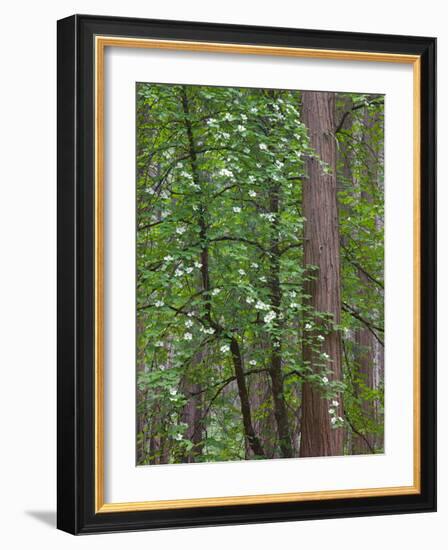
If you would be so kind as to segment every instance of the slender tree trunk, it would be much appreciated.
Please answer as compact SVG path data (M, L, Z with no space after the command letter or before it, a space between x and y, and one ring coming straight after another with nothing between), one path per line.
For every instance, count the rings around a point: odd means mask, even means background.
M188 425L184 437L193 443L193 447L181 457L181 461L185 463L191 463L196 462L197 457L202 454L203 446L203 433L204 429L203 424L203 393L201 384L191 381L191 375L187 372L182 382L182 386L183 394L187 396L188 400L183 409L181 421ZM206 354L206 350L200 349L196 354L190 366L194 367L202 364Z
M137 426L136 427L137 433L140 437L137 444L137 464L142 464L145 460L148 449L148 443L147 439L148 435L147 431L148 427L148 417L146 404L146 400L148 391L146 388L142 391L137 385L137 403L139 407L137 410L136 421ZM144 359L144 347L137 349L137 377L141 373L146 371L146 365ZM137 319L137 334L139 335L143 329L143 323L141 319ZM141 406L143 402L144 407Z
M374 434L368 432L368 422L375 421L375 411L374 402L370 399L362 398L363 389L374 389L374 347L376 341L370 331L364 327L360 327L355 332L355 362L357 369L357 379L355 383L355 395L361 398L360 406L364 425L362 428L362 437L353 433L352 446L352 454L369 454L374 452L375 444L375 439ZM362 291L365 292L369 287L370 282L362 271L357 273L360 281Z
M236 338L232 338L230 344L234 368L239 395L245 436L253 453L259 457L264 457L264 452L259 439L256 435L253 427L249 397L245 377L240 349Z
M274 409L274 413L276 421L279 440L279 445L282 457L289 458L293 456L293 451L285 399L282 369L282 344L280 336L271 336L271 357L269 373L271 378ZM271 228L272 236L270 250L270 282L271 304L273 310L276 314L274 321L274 325L277 329L281 328L282 322L279 317L282 296L280 282L280 257L278 227L278 216L276 215ZM275 214L279 214L279 201L280 187L275 184L271 184L270 197L270 211Z
M362 395L363 388L374 391L378 386L378 381L375 376L375 355L377 341L367 327L363 326L356 330L355 335L356 349L355 360L357 367L359 380L355 390L358 395ZM367 454L375 451L375 434L369 433L368 422L377 422L376 405L372 399L362 399L360 404L362 415L365 420L365 425L363 429L363 437L354 434L353 441L353 454ZM378 183L378 158L371 153L375 145L371 137L372 126L375 122L366 110L364 117L364 127L362 137L362 142L366 148L365 175L371 189L377 188ZM362 269L358 269L359 289L360 293L371 293L376 291L372 287L372 283ZM372 195L366 191L361 191L360 197L363 202L372 202Z
M308 128L312 147L319 158L309 157L308 162L308 177L303 184L303 215L305 219L304 261L305 269L309 266L318 266L313 276L305 285L305 294L309 296L306 304L317 312L321 312L331 315L333 323L339 323L341 310L339 232L336 189L336 143L334 134L335 126L335 98L333 93L321 92L304 92L302 96L303 119ZM301 441L300 456L318 456L339 455L343 453L343 429L332 427L328 410L329 404L315 383L305 382L303 388ZM342 380L341 344L339 332L330 329L320 350L328 354L332 380ZM303 352L304 360L313 368L314 372L319 373L316 363L320 361L310 346L305 343ZM324 170L321 161L328 165L328 170Z
M259 412L258 418L254 419L253 423L255 432L258 436L266 458L280 458L280 454L277 453L277 433L275 429L276 422L272 407L266 407L267 403L271 404L272 398L272 391L268 372L264 372L248 377L248 387L251 409L255 414ZM269 346L264 346L261 342L259 350L263 353L269 353Z
M245 437L248 442L250 447L255 455L262 457L264 454L260 441L256 435L253 427L249 397L246 382L240 348L238 342L235 337L232 337L230 345L240 401ZM209 294L211 289L209 267L209 251L207 243L207 226L205 216L207 204L202 204L200 209L199 218L200 237L202 245L201 252L201 274L205 312L205 319L208 324L216 330L221 330L222 327L212 320L210 298ZM194 137L190 117L190 109L188 96L185 85L181 90L181 97L188 142L189 156L194 183L200 188L200 181Z

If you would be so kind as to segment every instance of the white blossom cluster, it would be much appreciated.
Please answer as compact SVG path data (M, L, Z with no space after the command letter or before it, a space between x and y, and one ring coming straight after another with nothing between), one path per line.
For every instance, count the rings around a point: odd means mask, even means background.
M255 305L255 309L267 311L271 310L270 309L270 305L265 303L260 300L259 299Z
M341 424L345 421L344 420L341 416L338 416L338 412L339 402L336 400L332 400L330 408L328 410L330 417L330 421L332 425Z
M264 316L264 321L267 325L269 323L277 317L277 316L275 312L271 310Z
M274 222L275 220L276 214L274 213L262 213L261 212L260 217L269 221L270 222Z
M223 168L219 171L219 175L231 178L235 177L232 171L226 168Z

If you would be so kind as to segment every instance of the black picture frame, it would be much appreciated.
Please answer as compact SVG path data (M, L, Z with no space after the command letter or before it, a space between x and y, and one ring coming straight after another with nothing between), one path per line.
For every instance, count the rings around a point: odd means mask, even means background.
M72 534L253 523L436 511L436 186L436 38L263 27L78 15L58 21L58 363L58 417L57 527ZM95 418L94 337L95 185L94 56L92 52L96 35L285 47L413 55L419 56L421 64L421 164L420 184L421 248L421 310L420 323L421 345L420 444L421 474L419 494L379 496L322 500L151 510L120 511L95 513Z

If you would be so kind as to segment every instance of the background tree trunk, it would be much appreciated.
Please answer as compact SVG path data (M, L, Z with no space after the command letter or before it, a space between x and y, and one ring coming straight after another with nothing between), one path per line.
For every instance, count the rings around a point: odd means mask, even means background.
M363 399L363 392L378 389L379 376L375 376L375 371L380 366L376 363L383 360L383 355L376 353L378 342L369 329L363 326L355 331L355 358L359 381L355 389L360 397L360 406L365 424L362 428L362 436L354 433L352 454L369 454L375 452L376 438L369 428L368 423L376 424L377 420L377 404L371 399ZM362 142L366 151L366 157L364 169L367 182L372 190L378 186L378 162L380 150L375 153L375 143L371 135L373 127L376 121L366 110L364 114L364 127L362 137ZM365 271L358 269L359 287L359 292L369 294L376 291ZM361 201L372 203L372 195L366 191L361 191Z
M305 283L305 294L309 296L307 303L313 310L330 314L334 323L339 323L341 311L339 233L336 188L336 143L334 134L335 126L335 98L333 93L321 92L303 92L302 99L303 122L307 125L312 146L318 156L308 158L308 176L303 185L303 215L305 219L304 261L305 269L309 266L318 266L312 278ZM332 427L328 410L330 406L315 383L305 382L303 387L301 440L300 453L301 457L339 455L343 453L343 429ZM342 376L340 334L336 331L331 329L322 345L321 351L330 355L329 366L332 372L331 380L340 380ZM303 351L304 360L318 373L316 363L321 361L306 342ZM321 163L327 164L327 170Z

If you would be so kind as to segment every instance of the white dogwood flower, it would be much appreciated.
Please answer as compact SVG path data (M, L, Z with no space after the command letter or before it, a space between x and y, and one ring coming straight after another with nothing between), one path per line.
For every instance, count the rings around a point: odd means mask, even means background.
M219 173L220 175L231 178L233 177L233 172L231 170L224 168L219 171Z
M227 344L225 344L221 346L220 349L221 352L224 353L228 352L230 350L230 346Z
M273 222L275 219L275 213L261 213L260 216L261 218L266 219L270 222Z
M264 322L268 324L269 323L276 318L277 315L276 314L274 311L269 311L264 317Z
M188 332L187 331L184 335L184 340L192 340L192 334Z

